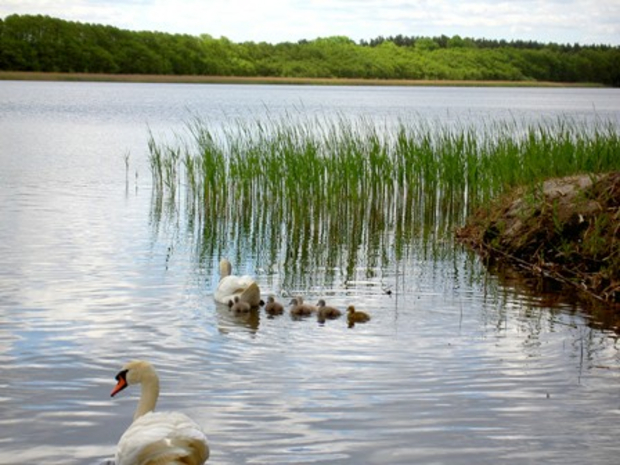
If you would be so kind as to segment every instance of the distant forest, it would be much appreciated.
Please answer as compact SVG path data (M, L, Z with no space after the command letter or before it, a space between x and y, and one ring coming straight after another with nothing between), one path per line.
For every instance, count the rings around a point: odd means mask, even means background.
M118 74L139 74L335 78L399 79L418 80L492 80L591 83L620 86L620 47L605 45L578 45L463 38L458 36L422 37L400 35L356 42L345 36L336 36L276 44L247 42L235 43L224 37L217 39L207 34L197 36L146 31L136 32L103 25L72 22L40 15L11 15L0 21L0 71L72 72Z

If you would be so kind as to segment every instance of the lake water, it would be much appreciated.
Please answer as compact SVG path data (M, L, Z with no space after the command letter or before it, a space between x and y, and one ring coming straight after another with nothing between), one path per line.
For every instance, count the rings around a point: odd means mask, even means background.
M88 83L0 82L0 464L98 464L113 456L116 442L131 420L140 390L130 388L111 400L114 375L127 360L147 357L159 371L162 387L158 410L184 410L206 429L213 453L209 463L226 464L492 464L617 464L620 453L620 356L616 334L591 320L577 304L552 294L534 294L509 277L488 273L475 256L443 236L414 237L404 252L385 251L382 260L373 260L371 248L358 250L349 267L309 269L293 280L288 266L248 249L242 232L221 237L206 257L191 232L154 210L147 154L148 131L163 139L182 133L187 122L197 115L217 125L277 116L326 115L386 122L411 119L475 124L491 121L541 121L566 116L587 126L601 119L620 126L620 89L534 89L254 86ZM263 312L239 319L212 301L218 277L215 265L221 256L229 256L237 270L255 275L264 292L275 293L282 302L301 292L309 302L322 297L341 308L350 303L373 314L370 323L349 328L343 319L320 325L314 320L268 319Z

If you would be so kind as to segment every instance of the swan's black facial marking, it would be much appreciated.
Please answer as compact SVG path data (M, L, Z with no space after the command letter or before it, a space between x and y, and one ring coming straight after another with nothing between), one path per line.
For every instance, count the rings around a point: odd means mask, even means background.
M111 397L115 396L116 394L126 388L128 385L126 378L128 371L127 369L120 371L115 377L117 384L111 393Z

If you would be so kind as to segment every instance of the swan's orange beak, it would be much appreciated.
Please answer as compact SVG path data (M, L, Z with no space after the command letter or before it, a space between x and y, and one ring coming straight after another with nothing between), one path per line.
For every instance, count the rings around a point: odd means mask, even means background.
M128 384L126 380L126 370L125 370L118 373L115 379L117 380L117 384L111 393L111 397L115 396L117 393L124 389L128 386Z
M122 390L127 387L127 383L124 378L122 378L122 377L118 379L118 383L117 384L111 393L111 397L115 396L116 394Z

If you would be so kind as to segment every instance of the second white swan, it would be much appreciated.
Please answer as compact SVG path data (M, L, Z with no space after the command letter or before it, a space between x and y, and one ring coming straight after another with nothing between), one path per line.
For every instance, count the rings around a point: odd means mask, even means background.
M257 283L251 276L247 275L240 276L232 275L232 266L228 259L222 259L220 262L220 281L214 293L214 298L217 302L228 305L230 301L234 301L235 297L239 297L240 301L249 303L251 307L257 307L261 305L260 289Z

